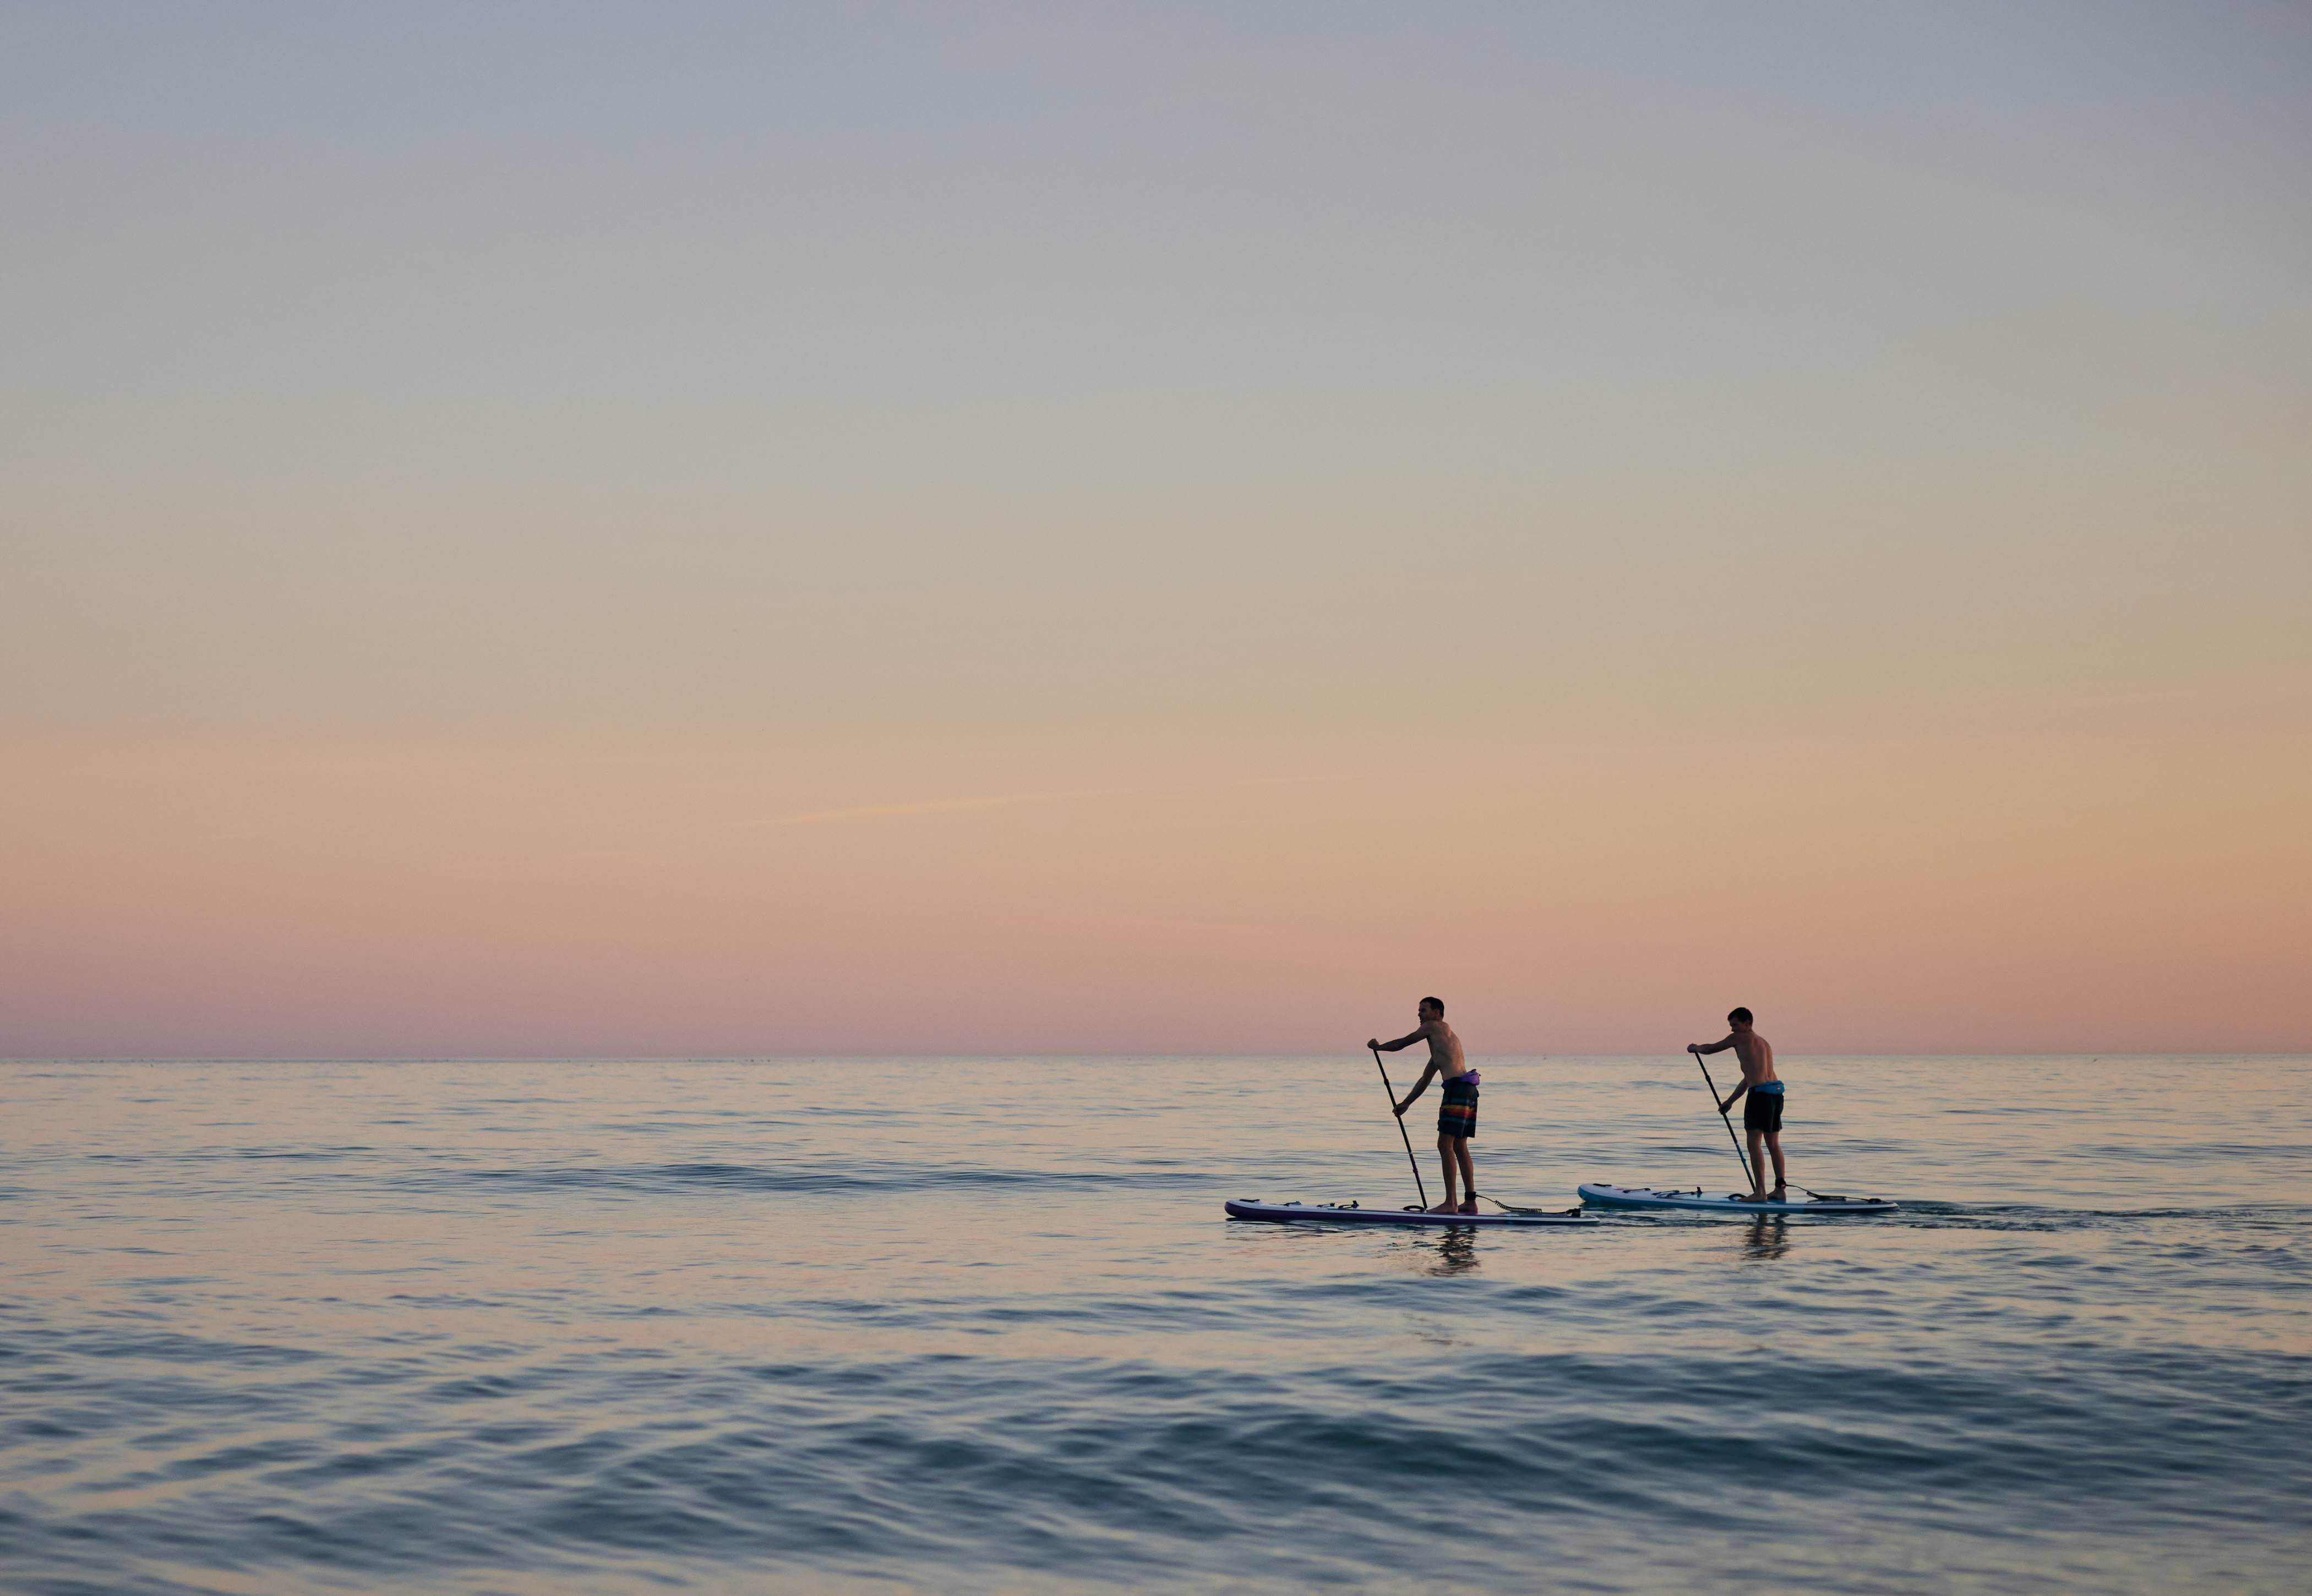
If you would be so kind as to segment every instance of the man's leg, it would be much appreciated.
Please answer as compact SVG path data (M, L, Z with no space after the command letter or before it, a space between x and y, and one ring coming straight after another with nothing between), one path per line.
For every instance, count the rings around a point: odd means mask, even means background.
M1779 1131L1772 1131L1765 1134L1765 1146L1770 1152L1775 1174L1774 1189L1778 1193L1786 1188L1786 1171L1783 1155L1779 1142Z
M1465 1194L1463 1206L1470 1212L1476 1212L1476 1194L1469 1138L1454 1138L1454 1142Z
M1458 1205L1456 1194L1459 1166L1454 1150L1455 1138L1441 1132L1438 1138L1438 1145L1445 1187L1445 1197L1443 1202L1432 1208L1431 1212L1448 1213L1455 1211Z
M1763 1199L1766 1190L1765 1180L1764 1132L1750 1129L1747 1132L1749 1157L1753 1176L1753 1190L1750 1195L1755 1199Z

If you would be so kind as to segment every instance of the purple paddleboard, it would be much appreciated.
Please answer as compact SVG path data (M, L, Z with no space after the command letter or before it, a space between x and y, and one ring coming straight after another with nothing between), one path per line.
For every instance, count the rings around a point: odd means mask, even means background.
M1360 1208L1354 1205L1306 1205L1296 1202L1270 1203L1254 1199L1235 1199L1225 1202L1225 1210L1231 1218L1277 1223L1301 1222L1438 1227L1528 1228L1594 1225L1598 1221L1576 1210L1546 1214L1491 1213L1476 1215L1427 1213L1418 1209Z

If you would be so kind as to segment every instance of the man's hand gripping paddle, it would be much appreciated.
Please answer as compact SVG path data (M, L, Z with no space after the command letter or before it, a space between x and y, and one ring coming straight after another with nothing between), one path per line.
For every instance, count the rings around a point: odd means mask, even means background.
M1392 1112L1397 1124L1416 1182L1416 1188L1421 1197L1421 1206L1425 1210L1429 1206L1426 1201L1425 1186L1419 1174L1418 1163L1410 1146L1409 1136L1404 1127L1401 1113L1397 1113L1397 1100L1393 1086L1387 1076L1385 1066L1381 1061L1379 1049L1375 1047L1371 1051L1392 1105Z

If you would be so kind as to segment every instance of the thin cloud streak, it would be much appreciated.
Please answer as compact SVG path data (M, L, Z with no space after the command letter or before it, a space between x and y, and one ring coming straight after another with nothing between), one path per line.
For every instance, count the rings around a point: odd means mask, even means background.
M851 807L785 815L749 823L757 827L772 828L869 819L964 813L1106 797L1135 796L1131 789L1092 789L1085 790L924 799Z
M1178 797L1192 792L1238 788L1340 781L1353 779L1345 775L1251 778L1174 789L1110 789L923 799L840 807L779 815L748 823L753 828L775 828L862 820L964 813L1098 798Z

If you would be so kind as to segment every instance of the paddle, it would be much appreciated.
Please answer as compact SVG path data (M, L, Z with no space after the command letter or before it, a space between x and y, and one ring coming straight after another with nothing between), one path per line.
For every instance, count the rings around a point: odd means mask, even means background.
M1756 1181L1748 1159L1744 1153L1725 1110L1721 1107L1719 1112L1747 1180ZM1826 1201L1846 1201L1850 1199L1841 1194L1821 1194L1792 1182L1792 1187L1816 1200ZM1718 1100L1714 1082L1700 1052L1693 1051L1693 1055L1701 1068L1715 1103Z
M1737 1154L1738 1161L1742 1166L1746 1180L1751 1182L1755 1190L1756 1178L1732 1128L1727 1112L1722 1106L1718 1109L1722 1123L1729 1134L1730 1143ZM1718 1104L1720 1100L1715 1089L1714 1079L1711 1077L1703 1055L1690 1050L1705 1078L1705 1082L1713 1098L1713 1104Z
M1373 1047L1371 1051L1391 1103L1393 1114L1400 1131L1421 1198L1421 1206L1425 1210L1429 1206L1426 1201L1425 1186L1419 1174L1418 1163L1410 1146L1409 1135L1405 1129L1401 1114L1396 1112L1397 1098L1380 1058L1379 1047Z

